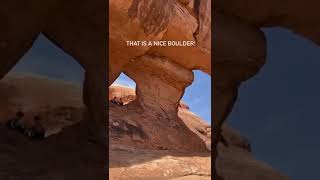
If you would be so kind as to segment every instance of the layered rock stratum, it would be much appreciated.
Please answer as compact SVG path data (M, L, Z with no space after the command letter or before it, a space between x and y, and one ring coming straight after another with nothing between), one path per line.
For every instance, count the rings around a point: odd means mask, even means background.
M32 179L103 179L104 163L105 152L103 147L91 142L88 138L86 112L81 101L81 87L74 84L33 75L15 74L7 77L0 82L1 96L1 122L10 119L18 109L22 109L26 115L24 121L29 122L36 113L44 117L42 122L50 133L47 139L39 140L33 140L4 126L0 126L0 153L1 157L0 166L0 178L13 180ZM144 106L140 104L134 89L117 85L110 87L109 99L117 97L126 102L124 106L109 102L109 171L110 179L210 179L211 173L210 139L211 139L210 125L189 110L188 105L182 102L178 104L178 114L176 118L171 117L161 118L164 112L152 106ZM227 180L240 179L250 180L263 179L281 180L287 178L263 163L256 160L252 154L249 141L233 129L226 126L224 132L229 148L220 145L221 153L218 163L218 169Z

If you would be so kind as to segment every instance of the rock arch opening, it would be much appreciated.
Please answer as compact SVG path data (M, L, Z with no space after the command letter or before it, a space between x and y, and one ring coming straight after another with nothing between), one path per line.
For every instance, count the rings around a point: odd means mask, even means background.
M84 77L84 70L79 63L61 49L48 40L45 36L40 35L28 51L0 82L0 88L1 92L0 97L0 107L5 107L0 109L0 124L14 117L17 111L23 111L25 115L22 120L25 123L30 127L34 122L35 117L40 117L41 121L48 133L58 133L64 126L73 124L83 119L82 114L84 107L81 88Z
M135 81L128 76L124 73L121 73L119 76L112 85L121 85L129 87L134 89L136 88L136 84Z
M45 76L51 78L60 79L66 81L70 81L75 82L79 84L83 82L84 76L84 70L80 64L72 57L61 49L55 45L50 41L43 35L40 35L34 43L31 49L23 56L15 67L9 72L10 74L15 73L33 74L38 75Z
M125 74L125 73L121 73L117 79L113 82L109 88L109 101L110 101L117 104L125 105L136 99L136 85L135 81Z

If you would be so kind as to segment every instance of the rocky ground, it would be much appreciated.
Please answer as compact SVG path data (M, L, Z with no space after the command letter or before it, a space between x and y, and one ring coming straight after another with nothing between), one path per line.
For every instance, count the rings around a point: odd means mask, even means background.
M83 118L85 113L81 105L81 93L78 86L35 76L12 75L0 82L1 96L0 106L6 108L1 111L1 119L6 120L18 107L26 110L26 114L28 118L37 113L41 113L48 118L43 122L49 130L55 131L45 140L33 140L17 132L2 126L0 128L0 179L16 180L27 179L33 180L47 179L51 180L62 179L103 179L104 173L108 173L104 166L106 155L104 149L88 140L87 123ZM147 110L140 107L135 101L134 90L124 87L111 87L109 96L110 100L113 96L122 97L127 105L121 106L110 102L109 145L109 171L110 179L196 179L211 179L211 161L210 146L211 130L210 126L189 110L187 105L181 102L178 109L178 119L163 118L161 113L156 113L151 109ZM283 180L287 178L263 163L257 161L251 151L250 143L234 129L226 127L224 133L231 147L227 148L221 145L221 156L218 163L219 172L228 180L270 180ZM50 99L59 99L62 104L54 103L56 107L42 109ZM21 102L37 102L30 109L30 105ZM30 89L39 89L39 93L32 94ZM60 90L55 91L49 90L53 87ZM28 101L24 99L27 95ZM50 121L59 121L54 123Z
M89 141L85 123L84 122L80 124L66 129L63 133L56 135L44 140L33 140L17 132L2 126L0 128L0 179L9 180L62 180L66 180L75 179L79 180L96 179L103 179L105 172L105 160L102 158L105 157L105 153L101 147Z

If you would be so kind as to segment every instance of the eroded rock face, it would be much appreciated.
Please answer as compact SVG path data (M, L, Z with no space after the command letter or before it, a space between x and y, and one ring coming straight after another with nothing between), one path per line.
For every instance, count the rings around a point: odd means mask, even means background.
M185 108L185 106L180 106L179 108L178 115L188 127L194 133L199 137L200 137L203 142L205 142L207 149L211 151L211 127L210 125L195 114L191 112L188 108ZM183 104L183 102L180 103Z
M210 10L206 7L212 1L202 1L206 3L200 10L201 14L199 19L204 22L199 25L198 21L193 9L186 5L191 3L185 1L181 2L174 0L153 0L149 1L143 0L133 0L129 1L119 0L110 0L110 17L109 38L110 50L109 85L115 80L124 69L122 68L131 60L146 54L152 55L156 55L160 57L165 57L176 63L188 69L199 69L211 74L210 57L210 52L211 48L208 42L211 36L211 32L209 28L212 20L208 18L204 14L210 14ZM140 46L127 46L127 41L157 41L160 40L165 40L198 41L195 47L162 47ZM199 30L197 34L198 39L195 39L194 35L198 28Z
M119 144L135 146L157 150L161 149L192 152L206 152L206 146L201 139L201 137L194 134L192 129L185 125L183 117L175 106L180 106L179 110L184 109L189 112L186 104L179 102L180 98L176 98L177 102L173 103L176 105L172 106L171 102L165 99L161 101L163 108L151 99L144 100L146 103L140 103L139 96L136 96L134 90L128 91L128 87L115 85L110 88L112 89L110 93L113 98L116 94L117 98L121 99L125 102L133 97L134 101L129 101L129 104L122 106L110 103L110 115L109 113L110 122L109 129L111 133L111 146ZM143 98L147 98L146 96L154 97L154 94L150 94L151 91L158 95L158 91L151 89L150 93L145 93ZM151 88L151 86L145 86L147 87ZM205 139L209 142L211 140ZM161 134L159 131L161 128Z
M164 32L164 30L161 32L157 31L157 33L151 34L148 36L144 33L144 29L140 25L140 21L137 16L141 14L139 10L139 5L144 4L145 6L145 1L141 2L136 0L125 1L127 0L110 0L109 3L109 42L110 46L109 51L109 86L119 76L123 66L130 60L136 57L144 54L149 48L141 46L127 46L127 41L160 40Z
M178 105L180 100L184 93L184 89L192 83L193 79L193 72L179 65L174 63L166 58L146 55L132 61L127 65L124 72L136 82L137 86L137 98L142 107L146 108L150 108L157 109L158 112L164 111L167 115L172 116L176 116Z
M154 150L165 150L179 152L186 152L190 153L195 152L209 153L204 142L184 124L180 117L166 117L163 111L158 112L157 109L150 108L146 109L142 108L137 102L133 101L127 105L121 106L110 103L109 116L110 122L109 126L110 138L110 148L123 147L121 146Z

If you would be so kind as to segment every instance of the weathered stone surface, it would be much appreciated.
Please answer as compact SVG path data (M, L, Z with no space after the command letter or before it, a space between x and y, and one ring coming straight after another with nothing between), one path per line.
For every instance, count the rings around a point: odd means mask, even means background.
M188 127L188 128L205 142L207 149L211 151L211 126L195 114L190 111L190 110L186 108L180 107L178 113L178 115Z
M198 22L198 27L196 32L195 33L195 37L197 41L202 47L203 51L209 51L210 54L211 52L211 33L212 29L211 22L211 0L199 0L194 2L197 3L194 5L196 9L193 10L197 13L196 14Z
M199 38L195 47L161 47L139 46L127 46L127 41L157 41L161 40L190 41L197 41L193 36L198 27L197 19L193 11L174 0L151 0L153 1L139 0L126 1L122 0L110 0L110 14L109 37L110 51L109 82L109 86L119 76L120 72L124 70L123 67L133 59L146 54L168 57L172 61L188 69L201 69L207 73L211 73L210 45L211 31L208 29L211 23L211 19L200 18L205 22L200 26L201 31L198 32ZM202 15L207 14L209 9L201 8ZM207 3L211 3L211 1L204 1ZM205 41L200 36L205 37Z
M178 0L178 2L184 5L188 5L189 4L191 0Z
M127 46L127 41L143 41L160 40L165 30L157 30L157 33L150 34L149 37L145 32L144 34L143 23L139 18L142 18L147 15L152 9L152 5L156 6L158 1L153 1L149 4L146 3L146 1L134 0L129 1L123 0L109 0L109 42L110 46L109 51L109 85L119 76L123 66L129 61L135 57L143 55L150 47L136 46ZM165 18L164 20L169 18L172 12L164 10L162 15L160 16ZM139 8L143 5L146 9L149 5L148 12L144 11L142 15L142 9Z
M137 95L138 101L142 107L158 109L159 112L164 111L171 116L171 114L176 117L176 114L179 102L184 93L184 89L192 83L193 79L193 72L179 65L174 63L167 58L163 58L147 55L146 55L132 61L125 68L125 73L134 80L137 84Z
M193 70L198 69L203 71L206 73L211 74L211 29L208 28L211 26L211 19L206 19L206 24L199 26L197 20L193 12L188 11L188 9L176 4L174 14L171 19L168 25L168 28L162 39L163 40L173 40L196 41L196 46L192 47L155 47L151 48L149 53L167 57L174 62L188 69ZM208 39L201 39L203 38L196 39L194 36L198 28L200 26L202 31L195 35L201 37L206 36ZM210 15L210 10L205 13Z
M110 104L109 118L110 120L109 130L110 134L110 147L120 145L145 149L158 150L165 150L183 152L208 152L204 142L188 128L178 116L175 117L162 111L158 111L158 109L154 109L153 107L143 108L137 102L133 101L127 105L122 106Z

